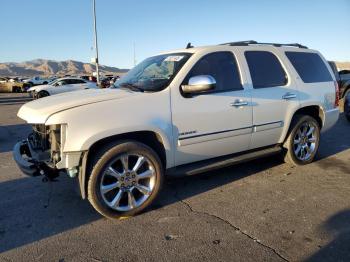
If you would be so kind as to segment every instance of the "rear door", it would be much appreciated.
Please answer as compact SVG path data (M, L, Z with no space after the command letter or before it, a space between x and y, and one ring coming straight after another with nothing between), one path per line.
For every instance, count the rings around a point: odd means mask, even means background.
M87 89L89 88L88 84L83 80L77 79L72 79L71 82L71 88L72 90L70 91L73 91Z
M244 54L247 64L248 71L250 72L250 79L252 87L253 123L253 130L251 148L257 148L271 145L279 143L285 124L285 119L288 119L290 114L296 110L299 106L299 94L295 80L289 73L288 66L282 59L278 51L271 48L267 49L260 47L257 49L250 49L245 51Z

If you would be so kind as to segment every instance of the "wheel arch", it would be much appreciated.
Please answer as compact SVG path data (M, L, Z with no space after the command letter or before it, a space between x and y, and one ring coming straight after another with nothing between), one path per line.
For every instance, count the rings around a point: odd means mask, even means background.
M292 127L291 126L293 122L293 121L297 115L308 115L316 119L320 127L321 130L324 125L325 121L325 114L324 110L321 105L314 104L312 105L306 105L297 109L298 110L294 111L288 122L285 123L286 127L283 132L281 138L279 142L282 143L286 140L290 131Z
M85 199L86 198L86 194L89 175L91 171L91 167L89 164L92 160L93 153L98 152L102 148L109 144L114 143L118 141L129 140L133 140L144 144L148 146L154 150L158 155L162 163L163 168L166 169L168 160L166 147L164 139L159 133L152 131L136 131L114 135L98 140L91 145L88 151L85 152L82 158L81 163L81 169L79 173L79 184L82 198Z

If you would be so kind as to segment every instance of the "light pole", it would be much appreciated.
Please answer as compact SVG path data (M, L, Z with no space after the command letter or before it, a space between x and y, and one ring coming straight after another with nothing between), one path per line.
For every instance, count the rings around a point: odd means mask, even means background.
M134 41L133 44L133 56L134 60L133 63L134 61L134 66L136 66L136 46Z
M96 67L96 75L97 85L100 86L99 72L99 68L98 51L97 35L96 18L96 7L95 0L93 0L93 9L94 27L94 44L96 55L95 59L94 59Z

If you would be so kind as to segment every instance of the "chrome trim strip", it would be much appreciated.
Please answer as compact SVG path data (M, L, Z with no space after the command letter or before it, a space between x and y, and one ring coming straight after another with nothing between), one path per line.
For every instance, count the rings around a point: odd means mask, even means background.
M252 127L247 127L243 128L228 130L219 131L211 133L196 135L187 137L179 138L178 142L178 146L182 146L199 143L204 142L221 139L240 135L251 134L252 132Z
M280 128L284 126L284 122L282 121L276 121L274 122L267 123L256 125L254 126L253 131L254 132L258 132L267 130L271 129Z
M208 133L201 134L184 137L179 137L178 142L178 146L183 146L193 144L210 141L220 139L236 136L240 135L251 134L251 133L263 131L278 128L280 128L284 126L284 122L282 121L274 121L276 122L271 122L252 126L235 129L225 130ZM210 136L212 137L207 137Z

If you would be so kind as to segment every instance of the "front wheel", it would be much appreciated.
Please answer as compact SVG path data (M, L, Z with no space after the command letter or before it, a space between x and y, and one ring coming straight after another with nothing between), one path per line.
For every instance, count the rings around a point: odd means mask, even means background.
M163 170L161 162L157 154L149 147L143 144L133 141L126 141L104 149L96 157L92 162L91 174L88 183L88 198L93 207L101 214L107 218L114 219L124 216L132 216L142 211L146 208L153 202L160 191L163 179Z
M39 92L38 92L36 96L36 98L41 98L46 97L50 95L47 91L43 90Z
M313 117L305 115L298 115L294 117L291 125L291 129L287 138L283 145L284 149L284 160L288 163L295 165L303 165L311 163L314 159L318 150L320 138L320 128L319 124Z

